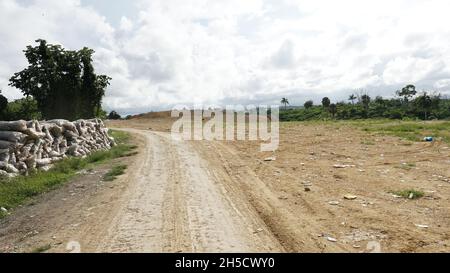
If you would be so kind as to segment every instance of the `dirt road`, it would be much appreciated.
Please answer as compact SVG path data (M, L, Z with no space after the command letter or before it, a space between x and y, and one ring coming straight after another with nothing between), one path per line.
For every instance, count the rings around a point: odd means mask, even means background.
M90 207L86 200L74 201L76 206L64 197L64 191L73 194L73 190L61 189L59 194L47 197L30 208L26 207L21 209L0 226L0 250L28 251L40 246L49 244L53 247L48 251L67 252L75 244L80 251L99 252L252 252L284 251L282 247L253 208L239 192L233 192L222 183L227 180L220 171L200 157L192 144L171 139L170 134L145 130L125 129L140 137L141 147L140 152L127 173L115 184L120 186L107 195L101 190L89 199ZM93 215L75 213L74 206L79 210L90 211ZM23 225L25 221L32 230L24 235L22 230L27 230L27 225Z
M111 252L219 252L252 251L281 251L282 248L253 209L235 193L227 191L222 183L223 179L218 174L215 169L199 156L193 147L188 142L172 140L169 133L153 132L130 129L126 130L145 135L146 144L139 163L134 169L129 178L132 184L126 195L126 202L114 219L108 233L97 250Z

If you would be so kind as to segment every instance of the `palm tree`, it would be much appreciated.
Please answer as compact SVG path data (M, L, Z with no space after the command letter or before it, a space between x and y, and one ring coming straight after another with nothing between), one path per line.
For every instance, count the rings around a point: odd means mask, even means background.
M284 105L285 111L287 109L287 105L289 105L289 102L287 98L282 98L281 103L282 104Z
M355 94L352 94L350 95L348 101L349 99L352 103L353 105L354 103L354 102L357 98Z

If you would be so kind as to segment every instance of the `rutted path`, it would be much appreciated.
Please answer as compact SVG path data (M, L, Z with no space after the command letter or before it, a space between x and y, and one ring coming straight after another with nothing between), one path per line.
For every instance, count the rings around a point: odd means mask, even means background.
M201 158L189 142L172 140L170 134L130 129L126 130L144 135L146 140L145 149L142 153L140 162L134 167L129 177L131 185L129 189L125 194L125 201L121 209L114 218L106 236L102 239L97 251L118 252L233 252L258 251L282 251L282 248L270 232L262 228L264 224L250 205L236 194L227 190L222 183L227 179L220 176L221 172L217 172Z

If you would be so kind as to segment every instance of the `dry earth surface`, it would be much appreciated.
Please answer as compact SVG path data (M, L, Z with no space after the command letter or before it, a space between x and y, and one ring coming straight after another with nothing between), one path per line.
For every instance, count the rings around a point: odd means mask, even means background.
M68 252L77 250L78 242L82 252L271 252L370 252L379 250L385 252L450 252L450 150L447 144L439 142L428 143L410 142L397 138L371 134L347 125L292 123L281 123L280 149L273 153L260 153L258 142L238 141L175 141L170 138L171 120L166 113L149 113L131 120L110 122L107 126L125 129L135 136L134 140L140 147L138 155L125 159L129 165L127 172L112 183L102 181L102 176L110 167L103 165L81 175L63 187L39 197L0 221L0 252L25 252L50 244L49 252ZM423 198L412 200L398 197L389 192L414 188L425 193ZM345 200L344 195L354 195L357 199ZM275 157L274 161L264 161L268 157Z

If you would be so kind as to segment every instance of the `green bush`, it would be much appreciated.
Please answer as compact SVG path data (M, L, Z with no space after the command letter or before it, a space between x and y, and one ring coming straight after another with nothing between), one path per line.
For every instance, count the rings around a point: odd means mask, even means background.
M6 108L3 113L3 120L19 120L21 119L26 120L30 120L34 119L39 120L43 118L37 107L37 102L33 98L29 97L25 97L20 99L9 102Z

